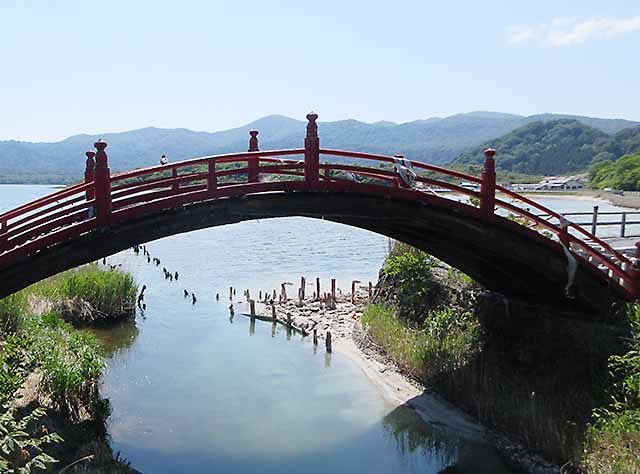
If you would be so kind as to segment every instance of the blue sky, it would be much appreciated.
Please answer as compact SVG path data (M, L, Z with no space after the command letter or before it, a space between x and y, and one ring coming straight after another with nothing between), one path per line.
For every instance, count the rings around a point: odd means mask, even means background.
M578 1L393 1L267 1L73 1L1 0L0 9L0 139L56 140L81 132L95 133L153 126L213 131L239 126L267 114L282 114L301 119L311 108L318 112L321 120L356 119L366 121L390 120L400 122L477 110L492 110L526 115L547 112L640 119L640 0Z

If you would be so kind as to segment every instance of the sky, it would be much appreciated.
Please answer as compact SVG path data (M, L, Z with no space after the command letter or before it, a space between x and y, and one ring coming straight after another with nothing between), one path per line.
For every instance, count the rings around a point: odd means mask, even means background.
M640 0L610 0L464 1L396 0L194 1L0 0L0 140L56 141L75 134L121 131L150 126L212 131L241 126L265 115L280 114L300 119L314 109L323 121L354 119L369 122L384 120L402 122L485 109L527 115L548 112L640 120Z

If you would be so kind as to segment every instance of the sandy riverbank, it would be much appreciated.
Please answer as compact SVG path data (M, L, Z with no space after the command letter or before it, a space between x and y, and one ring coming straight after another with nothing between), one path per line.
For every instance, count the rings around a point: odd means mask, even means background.
M335 308L320 301L309 299L274 303L278 323L286 325L290 317L292 329L311 335L316 331L319 346L325 347L327 333L331 332L332 350L349 358L378 389L385 401L394 407L405 405L413 409L423 420L432 425L468 440L477 441L486 441L485 429L461 411L433 393L426 392L421 385L405 376L392 360L386 357L381 350L369 341L362 328L360 319L369 299L368 288L358 288L353 303L350 294L336 294ZM261 319L271 320L272 311L270 305L260 304L257 313Z
M387 403L394 407L403 406L412 408L427 424L466 440L493 445L503 458L515 471L542 474L557 473L559 468L546 462L538 456L530 453L507 436L487 429L475 421L468 415L436 394L428 391L417 382L404 375L402 371L365 333L361 324L361 317L366 306L369 302L368 288L359 287L353 300L350 294L337 294L335 304L327 305L315 299L291 300L284 302L274 302L273 307L269 304L259 304L256 309L259 319L271 320L275 308L276 324L291 325L292 329L310 336L316 331L319 346L325 346L327 333L331 332L332 350L349 358L373 384Z

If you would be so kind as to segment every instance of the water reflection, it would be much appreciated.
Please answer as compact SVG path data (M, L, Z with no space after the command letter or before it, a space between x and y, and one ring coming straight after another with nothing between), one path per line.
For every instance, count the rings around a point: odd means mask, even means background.
M97 337L104 357L108 359L112 359L116 357L122 357L124 352L130 349L134 344L139 332L135 319L129 318L110 325L92 329L92 331Z
M422 420L412 409L402 406L395 409L382 419L382 425L389 438L393 440L397 451L405 463L410 461L416 456L428 458L435 462L438 474L491 474L508 471L503 462L495 453L488 451L486 446L477 442L464 440L455 435L429 425Z

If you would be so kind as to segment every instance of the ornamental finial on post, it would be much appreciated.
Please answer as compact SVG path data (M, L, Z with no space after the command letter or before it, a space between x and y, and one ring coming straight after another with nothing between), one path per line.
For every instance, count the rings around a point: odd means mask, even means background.
M91 170L95 168L95 160L94 158L96 153L93 151L87 151L85 154L86 158L87 156L86 163L86 170Z
M94 143L95 148L97 149L97 153L95 154L96 168L108 168L108 158L105 150L108 145L106 142L100 139Z
M248 151L250 152L259 151L258 137L259 131L255 129L253 129L249 131L250 138L249 141L249 146Z
M310 113L306 115L308 122L306 130L306 138L318 138L318 132L317 134L318 128L316 122L318 116L315 112L311 111Z

